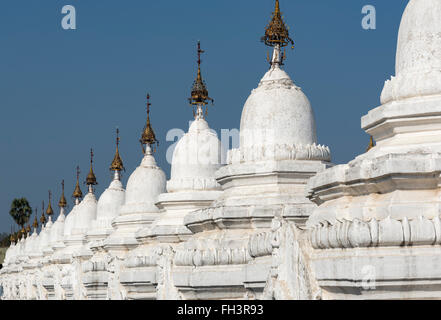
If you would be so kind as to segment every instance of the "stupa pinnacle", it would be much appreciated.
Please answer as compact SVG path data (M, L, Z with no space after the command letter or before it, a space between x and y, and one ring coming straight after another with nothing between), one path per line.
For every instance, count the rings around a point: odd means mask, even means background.
M44 205L44 201L42 201L42 214L40 218L40 221L43 229L45 222L46 224L46 218L44 214L44 210L45 206Z
M81 199L83 196L82 192L80 188L79 183L80 170L79 166L77 166L76 171L77 178L76 181L76 186L74 191L73 196L75 199L75 204L77 205L79 204Z
M286 47L289 43L294 50L294 41L290 38L289 31L289 27L285 23L283 19L282 14L280 10L279 0L276 0L275 6L275 10L272 15L272 19L265 29L265 35L260 39L266 45L274 48L273 56L270 62L271 66L278 65L282 65L286 57L286 52L282 56L281 48Z
M50 190L48 192L49 198L48 196L49 201L48 208L47 206L46 214L49 218L50 219L54 212L53 211L51 203L52 194Z
M140 140L144 154L150 149L153 153L154 152L156 151L156 146L160 145L158 140L157 140L154 132L150 122L150 107L151 105L150 100L150 96L151 95L147 94L147 104L146 102L147 110L147 121L145 126ZM152 150L151 149L151 145L156 145L154 150Z
M86 178L86 183L89 187L89 192L92 192L92 186L99 184L97 182L97 181L96 177L93 171L93 159L94 155L93 150L92 148L90 151L90 170L87 177Z
M110 167L110 170L113 171L117 172L122 171L125 169L121 158L119 152L119 145L120 139L119 134L119 130L117 127L116 132L116 150L115 155Z
M67 203L64 193L64 181L63 179L61 184L62 186L62 194L58 203L58 206L61 208L65 208L67 207Z
M201 71L201 54L205 52L201 48L200 41L198 41L198 51L197 49L198 58L197 62L198 64L198 68L196 80L194 81L189 100L191 106L196 106L196 112L193 110L195 118L204 118L203 111L203 107L207 105L211 101L214 105L214 99L210 98L208 92L205 82L202 78ZM204 113L207 114L207 109Z

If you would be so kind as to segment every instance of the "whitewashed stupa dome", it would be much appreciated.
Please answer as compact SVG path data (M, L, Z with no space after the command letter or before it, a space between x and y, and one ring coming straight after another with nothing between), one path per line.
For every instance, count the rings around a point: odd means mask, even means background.
M402 18L399 32L396 59L396 76L390 80L386 81L381 98L382 103L384 104L393 100L399 100L418 96L433 95L441 93L441 21L439 18L441 15L441 1L437 0L411 0L408 4Z
M64 236L68 236L72 234L72 232L75 222L76 210L77 212L78 205L75 205L68 215L66 216L64 224Z
M276 159L277 160L294 159L325 158L322 160L329 160L330 156L328 148L316 145L317 140L315 119L313 110L308 99L301 89L295 85L287 73L276 64L272 66L262 79L257 89L253 90L245 104L242 114L240 136L240 153L241 161L255 161Z
M124 204L125 198L125 191L122 184L120 180L114 179L106 190L102 194L99 199L97 205L97 209L96 220L108 220L117 217L120 211L120 207Z
M93 192L89 191L81 203L77 206L73 222L73 228L71 233L72 235L77 234L81 234L88 230L92 224L92 222L96 219L97 211L97 201L95 196Z
M50 237L51 231L53 224L51 220L50 218L41 232L40 235L40 248L42 251L49 247L50 245Z
M35 232L26 239L25 254L29 256L35 249L35 240L37 236Z
M64 210L63 208L63 212L61 212L59 216L53 225L51 229L50 237L50 241L51 245L57 243L55 242L59 241L63 240L64 231L64 227L66 219L65 215L64 214Z
M246 149L255 146L266 146L278 144L286 144L290 145L303 144L303 145L316 143L316 128L313 110L308 99L298 86L296 87L286 72L278 67L270 69L265 75L261 81L257 89L253 90L245 104L242 114L241 125L240 147Z
M165 192L166 186L166 177L164 172L157 165L155 159L152 154L151 148L147 146L145 155L140 165L130 176L127 184L125 196L125 204L121 208L120 215L143 213L151 213L160 211L155 204L160 194Z
M221 144L215 131L210 128L206 120L201 117L197 117L191 124L188 132L178 142L173 153L171 169L171 178L167 183L167 188L168 192L190 191L199 190L215 190L220 187L214 177L216 172L221 166L222 162L221 158L222 154Z

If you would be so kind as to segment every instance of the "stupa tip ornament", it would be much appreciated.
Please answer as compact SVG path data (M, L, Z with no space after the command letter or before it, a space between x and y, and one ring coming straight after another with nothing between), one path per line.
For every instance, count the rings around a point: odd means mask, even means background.
M64 192L64 181L63 179L61 183L62 187L62 194L58 203L58 206L61 208L65 208L67 207L67 203Z
M10 242L12 243L15 242L15 238L13 233L11 232L10 238Z
M89 186L98 185L96 177L93 171L93 159L94 155L93 150L92 148L90 151L90 169L88 174L86 178L86 184Z
M21 230L20 231L22 239L23 238L25 238L26 234L26 230L24 226L23 225Z
M280 52L282 47L285 47L289 44L291 44L291 48L294 49L294 41L290 37L289 32L289 28L284 22L280 8L279 0L276 0L275 7L271 20L267 26L265 30L265 34L260 40L266 45L274 48L273 59L270 61L268 56L268 59L271 65L277 64L279 65L283 65L283 62L286 58L286 52L282 55Z
M210 98L208 92L205 81L203 79L201 73L201 54L205 52L201 48L200 41L198 41L198 47L197 52L198 58L197 62L198 66L197 76L195 82L194 80L193 86L191 92L191 96L189 99L190 104L192 107L197 106L196 114L193 109L195 118L199 117L203 117L202 111L202 107L206 105L210 102L214 105L214 99Z
M157 140L154 132L150 122L150 107L151 105L150 100L150 96L151 95L147 94L147 104L146 102L147 110L147 121L145 126L141 137L140 142L142 146L143 152L145 154L147 150L146 145L150 150L152 145L155 145L155 149L151 151L154 152L156 151L156 146L160 145L158 140Z
M51 203L52 194L50 190L48 191L49 197L49 203L46 211L46 215L49 217L50 217L54 214Z
M44 206L45 208L44 204L44 200L42 203L42 214L40 218L41 225L43 226L45 223L46 222L46 218L44 214Z
M76 181L76 186L73 193L73 197L77 200L81 199L83 196L82 192L80 188L79 181L80 170L79 166L77 166L76 171L77 178Z
M122 160L119 153L119 144L120 140L119 133L119 129L116 129L116 150L114 158L111 164L110 169L112 171L121 171L125 170Z
M31 228L29 224L28 224L26 228L26 232L28 235L31 231Z
M38 217L37 219L38 213L38 208L35 208L35 217L32 227L33 225L34 231L36 231L39 225L38 222Z

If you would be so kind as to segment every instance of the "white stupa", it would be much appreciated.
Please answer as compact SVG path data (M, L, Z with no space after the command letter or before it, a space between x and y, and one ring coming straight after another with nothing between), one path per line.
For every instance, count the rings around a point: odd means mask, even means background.
M108 187L99 198L97 206L97 213L96 220L93 221L90 229L87 233L87 239L89 247L93 253L93 256L82 264L82 270L83 274L82 279L83 284L86 290L87 299L108 299L107 289L109 280L109 276L107 263L110 257L104 248L104 241L113 231L112 222L118 215L125 200L125 192L120 177L120 173L124 168L123 163L119 154L119 131L117 128L116 150L115 155L110 167L110 170L114 172L113 179Z
M75 200L75 204L71 211L67 215L64 220L63 230L63 234L62 243L58 242L53 255L52 259L54 263L70 263L71 261L73 252L82 244L82 237L74 237L73 230L75 227L77 217L78 209L82 201L83 194L80 187L79 181L80 171L79 166L76 169L76 185L72 196Z
M37 233L38 223L37 217L35 217L34 225L34 232L31 237L30 253L29 256L33 262L37 264L41 263L41 260L44 256L43 252L42 243L45 239L46 236L45 229L46 218L44 214L45 209L44 202L43 200L41 212L42 210L42 213L40 219L41 226L40 231L41 232ZM35 224L35 221L37 221L37 224ZM37 214L37 209L36 212Z
M205 119L204 112L205 107L212 99L208 96L208 92L201 73L201 59L200 54L203 52L198 42L198 67L197 76L192 89L190 102L194 109L194 121L190 124L188 132L181 138L174 149L171 167L171 178L167 183L167 193L160 194L157 205L164 210L160 217L149 230L144 229L138 236L142 237L151 236L157 238L164 238L165 242L179 242L191 235L191 231L184 226L184 216L195 210L207 207L221 195L221 188L215 178L215 172L222 166L222 147L215 131L211 129Z
M192 89L190 101L194 114L195 119L190 125L189 131L181 138L174 149L171 168L171 178L167 183L167 192L159 195L157 205L162 211L152 225L144 228L137 232L136 237L140 244L137 248L131 251L125 262L125 270L121 273L120 282L126 287L128 299L176 299L178 295L170 280L164 281L159 290L156 274L160 255L164 257L171 253L170 247L188 239L192 233L184 224L184 217L189 213L195 210L207 207L222 193L220 187L215 178L215 172L221 167L221 144L215 132L209 128L208 124L204 117L204 109L210 100L205 83L202 78L200 64L201 64L200 55L202 51L198 42L198 69L197 76Z
M75 217L71 232L71 243L78 248L75 249L74 256L83 258L92 256L88 243L87 234L91 227L94 220L96 220L97 214L97 200L94 193L94 186L98 184L93 169L93 150L91 150L90 157L90 169L86 179L86 183L88 187L88 192L81 203L76 207Z
M303 225L315 206L312 202L305 198L305 188L307 180L312 176L330 166L330 149L317 144L315 119L310 103L299 87L296 86L282 67L285 58L281 48L292 42L287 28L282 18L278 0L271 21L262 40L274 49L270 67L260 82L258 88L253 91L246 102L242 112L239 149L230 150L227 156L227 165L221 168L214 174L223 191L210 207L190 213L184 219L184 223L194 234L189 240L179 245L174 260L173 278L175 285L186 299L230 299L243 298L250 287L257 297L261 297L268 278L271 264L271 251L265 246L250 247L257 235L270 232L274 217L281 217L299 224Z
M102 241L106 239L113 230L111 223L119 214L121 207L124 203L125 199L125 191L121 181L121 172L124 168L123 163L119 154L119 131L117 128L117 133L116 150L115 155L110 167L110 170L114 172L113 180L111 182L109 186L100 197L97 204L97 211L96 220L93 221L90 229L87 234L87 238L93 251L95 246L102 246Z
M51 201L51 197L52 195L50 190L49 192L49 201L48 206L46 210L46 214L48 218L48 220L45 226L45 233L43 238L42 239L40 244L42 249L43 255L47 258L49 258L52 253L54 252L52 248L51 242L51 238L52 230L53 226L52 217L54 213L52 207Z
M104 248L118 255L124 255L128 249L136 247L139 244L135 237L136 232L151 225L157 218L160 210L156 205L159 195L165 192L165 186L166 182L165 173L157 165L153 153L152 146L158 143L150 123L150 105L149 100L150 96L148 94L147 99L147 122L140 141L143 146L144 156L139 167L130 176L127 184L124 204L121 208L118 216L112 222L112 226L114 230L104 242Z
M439 175L441 168L441 3L437 0L410 0L402 17L398 38L396 61L396 75L385 83L381 96L382 105L372 110L362 118L362 127L377 142L376 146L371 145L367 153L359 156L348 164L337 166L319 174L309 181L310 198L320 205L308 221L311 245L315 248L313 259L319 285L326 285L325 295L330 298L383 299L402 299L439 298L441 291L441 286L438 281L441 268L441 257L439 248L441 244L440 195ZM370 267L369 281L376 284L374 289L363 284L366 278L366 264Z
M67 206L67 202L64 193L64 179L62 182L62 194L59 201L58 205L60 209L59 215L57 219L53 225L51 229L50 240L50 245L53 251L56 252L64 247L63 237L64 239L64 228L66 219L65 214L65 209Z

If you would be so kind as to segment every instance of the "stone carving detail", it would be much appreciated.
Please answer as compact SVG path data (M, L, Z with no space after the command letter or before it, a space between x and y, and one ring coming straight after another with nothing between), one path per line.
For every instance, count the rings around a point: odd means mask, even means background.
M272 239L274 235L274 232L262 232L264 233L259 233L254 235L250 237L250 239L248 243L248 247L249 253L252 258L254 258L271 255L273 251L273 246Z
M229 150L227 154L227 164L237 164L243 162L247 162L271 160L281 161L282 160L308 160L331 161L331 152L328 146L319 145L315 144L301 145L267 145L263 147L259 146L253 146L252 148L236 149Z
M191 178L184 178L169 180L167 183L167 189L169 192L173 192L181 190L216 190L220 188L220 186L214 178L209 178L193 177Z
M208 248L203 250L195 249L177 250L174 261L175 265L180 266L193 266L197 267L213 265L234 265L245 264L249 262L252 258L249 253L248 248L237 248L233 249L229 248L224 248L208 249Z
M157 300L183 300L181 295L174 285L172 274L173 260L175 252L172 246L163 246L157 260L158 266L157 276L158 280L157 289Z
M272 235L271 239L272 253L272 262L271 271L263 293L263 299L270 300L274 299L281 300L304 300L319 299L321 295L320 287L316 281L309 263L308 252L310 249L309 243L300 237L301 232L294 223L284 221L278 218L274 218L272 225Z
M414 73L408 74L406 73L399 76L392 76L390 80L386 80L381 96L381 102L384 104L394 101L415 97L434 95L438 94L441 87L441 72L438 70L434 70L424 73ZM415 86L415 83L416 83L425 85Z
M351 248L384 247L389 246L410 246L437 245L441 245L441 221L439 216L432 219L424 217L420 217L409 221L406 217L400 220L392 219L389 215L386 219L379 221L374 218L369 221L363 221L359 219L355 219L351 221L345 219L339 220L334 224L324 221L309 230L309 239L314 249Z

